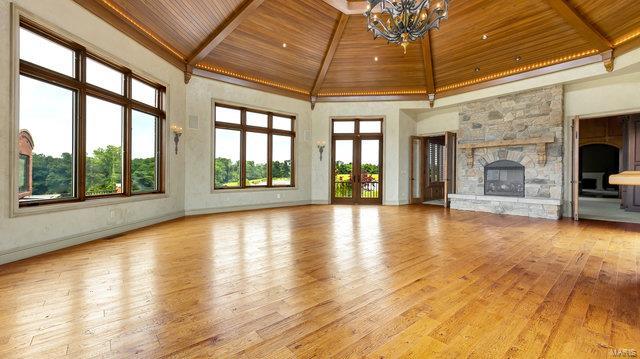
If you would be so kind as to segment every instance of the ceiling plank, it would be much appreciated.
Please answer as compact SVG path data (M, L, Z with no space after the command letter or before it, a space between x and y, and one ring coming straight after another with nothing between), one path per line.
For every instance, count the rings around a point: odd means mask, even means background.
M317 76L310 94L311 98L312 108L314 107L318 92L323 83L329 68L337 49L349 19L348 15L342 13L339 18L335 29L326 51L322 64Z
M208 36L186 60L188 66L193 66L202 60L214 50L216 46L223 42L226 37L234 30L256 9L265 1L263 0L245 0L240 6L238 10L231 17L226 20Z
M160 42L157 36L151 37L148 33L144 33L141 27L137 27L122 17L109 10L98 1L92 0L73 0L79 5L88 11L105 21L118 30L136 41L168 62L180 69L184 69L184 57L175 50L169 50L166 44Z
M427 94L429 95L431 107L433 107L433 102L430 98L435 98L436 88L435 83L435 79L431 46L431 31L429 31L423 38L421 42L422 51L425 77L425 82L427 90Z
M337 0L322 0L326 3L332 6L344 14L351 15L362 15L366 11L367 5L367 1L359 1Z
M601 52L611 50L613 47L610 41L604 36L584 18L569 4L564 0L546 0L549 5L555 10L557 14L573 27L584 39L589 41L593 46Z

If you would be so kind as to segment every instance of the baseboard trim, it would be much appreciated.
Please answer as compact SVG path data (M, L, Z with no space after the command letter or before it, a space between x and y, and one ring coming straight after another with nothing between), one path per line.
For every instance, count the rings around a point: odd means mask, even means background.
M192 216L212 214L220 213L235 212L253 210L262 209L266 209L284 207L288 207L308 205L312 204L312 202L308 200L301 200L303 201L282 202L278 202L262 204L251 205L237 206L230 206L211 208L196 209L192 210L185 211L185 216Z
M311 203L311 204L316 205L327 205L331 204L331 202L327 200L313 200Z
M61 249L109 237L156 224L184 217L184 212L181 211L140 221L133 222L122 225L100 229L47 241L42 243L22 247L8 251L0 252L0 265L40 255Z

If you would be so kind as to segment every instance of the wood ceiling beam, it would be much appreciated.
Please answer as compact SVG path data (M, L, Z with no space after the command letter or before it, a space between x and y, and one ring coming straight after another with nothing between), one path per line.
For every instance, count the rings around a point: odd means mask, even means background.
M206 57L220 44L255 10L266 0L245 0L235 12L233 15L228 18L209 35L186 60L185 76L185 80L187 83L188 74L193 72L193 68L197 63L201 61Z
M596 49L602 53L604 53L602 57L603 62L607 71L613 71L613 62L612 51L614 47L611 42L586 19L572 6L564 0L546 0L549 5L555 10L557 14L561 17L570 25L586 40Z
M351 15L362 15L366 11L367 5L367 1L359 1L337 0L322 0L326 3L330 5L340 11L344 14Z
M425 77L425 81L430 104L431 107L434 107L435 95L436 91L435 82L435 74L433 64L433 59L431 45L431 32L429 31L423 38L421 42L423 61Z
M311 107L314 108L317 100L318 92L323 83L331 63L336 52L341 39L346 28L347 23L349 19L348 15L341 13L338 21L324 56L321 67L317 75L312 89L310 95Z

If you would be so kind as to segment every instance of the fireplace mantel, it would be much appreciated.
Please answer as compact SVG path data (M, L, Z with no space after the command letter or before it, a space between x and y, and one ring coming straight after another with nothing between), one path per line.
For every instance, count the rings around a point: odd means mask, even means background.
M547 159L547 145L555 142L555 137L551 136L544 137L525 139L503 140L489 141L478 143L469 143L461 144L457 147L466 151L467 161L467 166L472 167L474 162L474 153L475 149L484 148L507 147L534 145L537 147L538 161L539 164L545 166Z

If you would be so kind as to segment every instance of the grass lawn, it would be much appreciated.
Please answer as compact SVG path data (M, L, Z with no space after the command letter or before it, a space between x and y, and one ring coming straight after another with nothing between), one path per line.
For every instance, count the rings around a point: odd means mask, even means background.
M291 179L289 178L273 178L272 183L275 185L290 185L291 183ZM267 184L267 179L265 178L260 179L249 180L248 182L248 186L252 186L265 185ZM228 187L230 188L235 187L239 187L239 183L240 182L237 181L233 182L224 183L222 187Z

